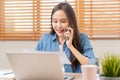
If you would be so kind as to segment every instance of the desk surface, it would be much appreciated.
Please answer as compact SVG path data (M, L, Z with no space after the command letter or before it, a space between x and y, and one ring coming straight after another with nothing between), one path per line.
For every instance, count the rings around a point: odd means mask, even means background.
M75 77L71 80L83 80L82 77L81 73L65 73L65 76L73 76ZM8 79L3 78L5 79L1 79L1 78L0 76L0 80L13 80L15 79L9 79L7 78ZM11 70L9 69L0 69L0 72L7 70ZM95 79L98 80L100 79Z
M65 76L73 76L75 77L71 80L82 80L82 77L80 73L65 73ZM12 78L12 77L1 78L1 72L10 72L10 69L0 69L0 80L15 80L13 79Z
M80 73L65 73L66 76L74 76L74 79L72 80L82 80L82 77Z

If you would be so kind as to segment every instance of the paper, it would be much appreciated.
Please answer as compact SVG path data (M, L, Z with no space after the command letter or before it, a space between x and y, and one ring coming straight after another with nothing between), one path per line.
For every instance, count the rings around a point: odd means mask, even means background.
M12 71L13 70L7 69L5 70L0 71L0 80L15 80L15 77Z
M67 57L64 51L63 50L63 45L60 45L59 48L59 53L58 54L62 65L63 64L71 64L71 63Z
M61 50L58 54L60 59L61 64L71 64L71 63L64 52L62 51Z

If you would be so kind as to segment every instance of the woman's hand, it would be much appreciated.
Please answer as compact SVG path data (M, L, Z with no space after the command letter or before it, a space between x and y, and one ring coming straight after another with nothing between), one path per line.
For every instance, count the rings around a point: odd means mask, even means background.
M69 27L68 29L67 27L67 30L64 34L64 35L66 39L66 43L68 47L68 48L72 46L73 36L73 29Z
M81 64L88 64L88 60L89 61L87 56L86 58L83 54L82 56L82 53L81 53L74 47L72 43L74 35L73 37L73 33L74 33L72 28L71 29L70 27L66 29L70 29L64 33L64 36L69 38L68 39L67 41L66 39L66 43L71 52L72 52L79 62ZM69 30L70 30L70 31L69 32Z

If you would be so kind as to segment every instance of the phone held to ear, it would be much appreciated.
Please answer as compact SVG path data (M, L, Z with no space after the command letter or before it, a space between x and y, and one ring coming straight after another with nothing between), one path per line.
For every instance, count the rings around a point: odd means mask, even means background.
M70 29L66 29L66 32L70 32L71 33ZM67 42L69 39L69 37L68 36L65 37L66 39Z

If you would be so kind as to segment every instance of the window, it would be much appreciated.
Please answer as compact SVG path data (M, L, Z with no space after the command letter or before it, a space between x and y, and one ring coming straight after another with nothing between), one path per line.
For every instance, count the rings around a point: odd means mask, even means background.
M78 25L80 26L80 31L85 33L89 35L90 38L99 38L104 39L106 38L111 39L115 38L113 39L120 39L120 0L76 0L76 4L77 8L76 12L78 21Z
M4 16L3 13L4 12L3 10L4 6L3 8L3 2L4 1L0 0L0 39L4 38L3 37L3 28L4 24L3 26L4 21L3 16Z
M34 17L33 16L34 12L33 14L33 1L31 0L3 0L2 5L4 6L3 10L1 10L3 14L2 14L3 16L2 17L4 21L1 23L4 24L0 27L2 27L2 37L0 37L0 39L5 40L13 40L28 39L33 39L34 35L34 28L35 26L33 24Z
M69 2L71 4L75 11L80 31L85 33L91 38L109 38L120 39L120 1L118 0L0 0L0 40L38 40L44 32L46 32L50 31L51 26L50 21L50 17L52 9L58 2L65 1Z

